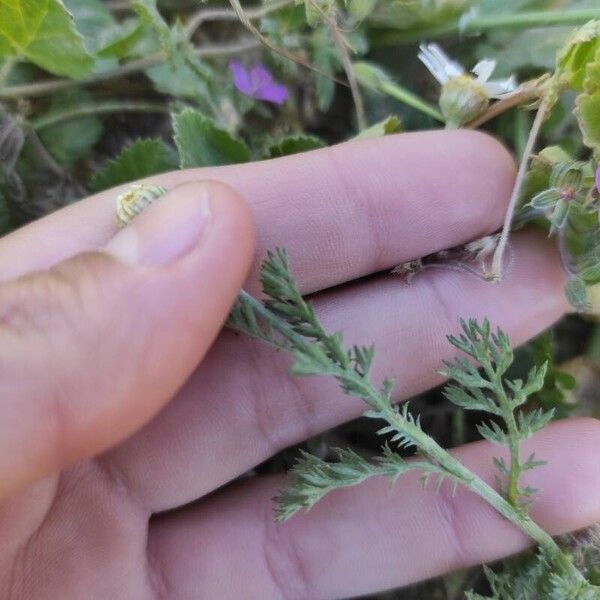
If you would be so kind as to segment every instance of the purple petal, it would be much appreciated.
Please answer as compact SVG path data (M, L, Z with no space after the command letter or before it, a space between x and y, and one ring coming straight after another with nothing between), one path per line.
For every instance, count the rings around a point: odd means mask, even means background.
M270 71L261 63L258 63L251 67L250 74L250 78L255 91L259 89L264 86L268 86L269 84L273 83L273 77Z
M241 93L259 100L282 104L288 99L289 93L287 87L274 81L272 74L263 64L257 63L250 69L245 68L239 61L232 60L229 65L233 78L233 82L235 86Z
M288 89L282 84L275 82L271 73L265 66L259 63L252 67L250 74L254 88L254 97L260 100L272 102L278 104L282 104L288 99Z
M597 169L596 174L596 187L599 193L600 191L600 165Z
M277 104L282 104L286 102L289 96L288 88L285 85L276 83L272 83L265 86L255 92L255 97L261 100L271 102Z
M242 93L246 95L254 96L254 89L250 73L240 62L233 60L229 62L229 67L232 74L234 86Z

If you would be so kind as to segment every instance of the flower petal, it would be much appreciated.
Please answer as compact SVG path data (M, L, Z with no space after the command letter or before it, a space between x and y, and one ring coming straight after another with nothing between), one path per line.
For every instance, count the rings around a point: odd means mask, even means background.
M451 60L443 51L439 45L435 44L421 44L418 57L425 65L441 86L444 85L449 79L460 76L465 74L465 70L460 63Z
M265 101L271 102L277 104L282 104L286 102L289 96L288 89L284 84L273 83L268 86L266 86L256 92L255 98Z
M234 60L230 60L229 67L232 74L234 86L243 94L251 96L253 95L253 88L250 73L240 62Z
M488 59L484 59L476 64L472 71L477 77L477 81L481 84L485 84L489 80L495 69L497 64L496 60Z
M270 71L263 64L256 64L251 71L251 78L253 86L253 96L257 99L278 104L282 104L289 98L289 93L286 86L275 81Z
M288 89L285 85L275 82L272 74L263 64L258 63L248 69L237 61L232 60L229 65L235 87L242 93L256 99L281 104L285 102L289 95Z
M600 165L597 169L596 174L596 187L599 193L600 191Z
M250 70L250 77L252 82L253 88L255 91L263 86L268 85L273 82L273 77L270 71L261 63L256 63Z
M440 85L444 85L448 79L444 71L439 64L434 58L424 44L420 45L421 51L419 52L418 57L425 66L438 82Z
M519 87L515 77L511 76L510 78L499 80L494 80L488 81L484 84L484 88L490 98L501 99L515 93Z

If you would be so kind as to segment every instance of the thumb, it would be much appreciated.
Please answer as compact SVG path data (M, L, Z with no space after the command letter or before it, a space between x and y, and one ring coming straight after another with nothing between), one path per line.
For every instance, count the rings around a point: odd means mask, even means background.
M254 237L248 209L232 189L217 183L184 184L167 194L125 229L119 232L103 250L76 256L47 271L32 274L0 286L0 499L34 480L117 443L149 420L179 389L208 350L219 331L248 272L252 256Z

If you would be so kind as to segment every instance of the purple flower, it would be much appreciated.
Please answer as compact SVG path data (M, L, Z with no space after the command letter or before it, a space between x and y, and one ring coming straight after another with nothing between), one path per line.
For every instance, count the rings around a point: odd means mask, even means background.
M597 169L596 174L596 187L599 193L600 191L600 165Z
M270 71L263 65L259 63L254 65L249 69L245 67L237 61L232 60L229 65L235 87L242 93L253 98L277 104L283 104L288 98L289 93L286 86L275 81Z

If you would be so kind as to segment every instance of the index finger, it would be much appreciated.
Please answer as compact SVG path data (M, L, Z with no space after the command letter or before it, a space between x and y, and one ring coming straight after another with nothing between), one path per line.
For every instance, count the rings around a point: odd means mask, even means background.
M465 242L495 230L500 224L513 181L514 166L507 151L489 136L471 131L438 131L406 134L346 143L334 147L279 159L241 165L173 172L150 178L152 182L169 188L182 183L202 179L218 179L232 186L251 204L258 230L257 258L262 259L267 249L284 245L289 251L297 278L304 293L313 292L389 268L401 262ZM122 190L117 189L104 192L55 213L0 240L0 278L11 278L32 270L47 267L74 254L103 245L115 232L114 213L115 196Z

